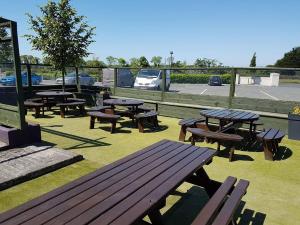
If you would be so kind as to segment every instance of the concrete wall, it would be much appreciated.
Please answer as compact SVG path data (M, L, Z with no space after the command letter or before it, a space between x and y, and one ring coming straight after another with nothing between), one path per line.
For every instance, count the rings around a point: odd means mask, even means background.
M238 73L236 76L236 84L239 85L254 85L271 86L278 86L279 84L279 80L280 74L276 73L270 73L270 77L266 77L250 76L240 76Z

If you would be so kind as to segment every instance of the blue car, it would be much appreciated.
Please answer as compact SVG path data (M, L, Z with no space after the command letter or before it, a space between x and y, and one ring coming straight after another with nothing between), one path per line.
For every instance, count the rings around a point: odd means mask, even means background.
M11 76L7 76L1 79L0 82L3 85L8 86L12 86L16 85L16 79L15 75L9 75ZM42 76L38 75L34 73L32 73L32 85L39 85L42 81ZM24 86L28 85L27 74L27 72L23 72L21 75L22 79L22 85Z

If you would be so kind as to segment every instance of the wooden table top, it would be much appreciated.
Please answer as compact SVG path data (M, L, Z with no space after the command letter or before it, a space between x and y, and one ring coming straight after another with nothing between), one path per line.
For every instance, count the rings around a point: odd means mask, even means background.
M70 92L56 91L45 91L43 92L37 92L36 95L42 97L58 97L69 96L74 95Z
M107 99L103 101L105 102L103 103L111 105L126 106L136 106L143 105L144 103L143 101L131 99Z
M241 121L254 121L259 119L259 115L251 112L242 111L227 109L215 109L213 110L204 110L200 111L200 114L203 116L207 118L212 118L222 120L232 121L236 122Z
M182 183L196 171L212 159L216 151L206 148L202 148L183 143L166 140L161 141L97 170L66 185L28 202L16 208L4 213L0 214L0 224L28 224L32 225L43 224L64 224L81 225L85 224L96 225L112 224L127 225L132 224L140 220L146 215L158 207L165 198L177 187Z

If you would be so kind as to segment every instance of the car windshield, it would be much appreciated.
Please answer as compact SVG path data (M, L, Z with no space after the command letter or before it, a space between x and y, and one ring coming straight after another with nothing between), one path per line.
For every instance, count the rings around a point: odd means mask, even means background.
M160 70L140 70L137 76L140 77L158 77L159 75Z
M219 77L215 76L211 78L213 82L218 82L219 81Z

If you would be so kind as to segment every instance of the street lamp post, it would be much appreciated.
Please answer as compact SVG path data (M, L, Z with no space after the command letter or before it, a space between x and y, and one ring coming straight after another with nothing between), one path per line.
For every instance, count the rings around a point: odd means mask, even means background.
M173 51L170 51L170 67L172 67L173 59Z

